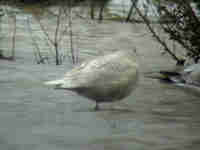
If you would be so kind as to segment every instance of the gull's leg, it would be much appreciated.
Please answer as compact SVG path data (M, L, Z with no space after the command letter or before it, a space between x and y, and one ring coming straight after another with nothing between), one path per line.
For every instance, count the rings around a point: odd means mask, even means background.
M97 101L94 109L96 110L94 111L98 111L100 109Z

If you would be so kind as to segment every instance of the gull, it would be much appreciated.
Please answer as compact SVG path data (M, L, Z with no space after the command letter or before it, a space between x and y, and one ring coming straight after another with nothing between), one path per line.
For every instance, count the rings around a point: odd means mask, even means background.
M74 92L91 100L96 102L95 110L99 110L99 103L119 101L130 95L137 86L138 81L139 77L138 65L135 59L135 50L128 50L124 51L120 50L103 56L100 56L91 60L86 61L81 64L76 66L71 70L66 73L63 78L57 80L49 81L45 82L46 85L54 85L56 89L60 89L69 90Z
M148 77L158 79L167 83L171 83L177 86L181 87L194 93L200 95L200 65L198 62L197 64L193 64L185 67L177 71L176 70L172 71L161 71L156 73L152 73L152 74L145 76Z

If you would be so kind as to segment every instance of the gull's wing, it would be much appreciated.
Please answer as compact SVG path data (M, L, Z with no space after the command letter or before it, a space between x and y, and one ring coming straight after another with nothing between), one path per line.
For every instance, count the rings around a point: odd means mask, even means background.
M79 66L77 66L73 69L65 74L64 78L63 78L65 82L62 86L63 88L67 88L94 87L100 87L98 88L113 86L113 85L117 86L121 86L121 84L126 84L132 80L137 78L137 64L136 64L134 59L129 57L129 56L125 57L119 53L114 53L116 54L112 54L104 56L99 57L96 59L89 61L85 62Z

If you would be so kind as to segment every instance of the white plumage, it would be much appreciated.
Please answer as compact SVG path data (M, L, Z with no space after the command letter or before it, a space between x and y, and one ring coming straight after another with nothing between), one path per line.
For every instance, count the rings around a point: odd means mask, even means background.
M131 93L135 88L137 84L138 80L138 65L135 60L135 56L134 51L128 50L130 51L119 51L103 56L98 57L92 60L84 62L80 65L74 67L73 69L66 73L62 79L51 81L45 82L46 85L55 85L57 89L64 89L73 91L96 102L96 111L98 108L98 103L107 102L111 102L121 100L131 94Z

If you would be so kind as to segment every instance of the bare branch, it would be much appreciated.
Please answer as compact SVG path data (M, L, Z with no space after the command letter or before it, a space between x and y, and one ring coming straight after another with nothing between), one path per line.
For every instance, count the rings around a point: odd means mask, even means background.
M16 14L12 14L14 15L12 16L14 24L13 25L13 30L12 43L12 52L11 59L13 59L14 61L15 57L15 52L16 38Z
M36 15L35 17L39 24L41 29L51 43L53 45L54 45L54 41L50 38L50 36L43 25L40 20Z
M178 57L169 49L165 42L160 39L160 38L156 33L151 26L149 21L141 12L135 4L134 6L135 8L140 17L141 17L147 26L150 31L159 43L164 47L165 51L167 51L172 57L174 59L178 62L180 61ZM135 0L131 0L133 4L134 1Z

